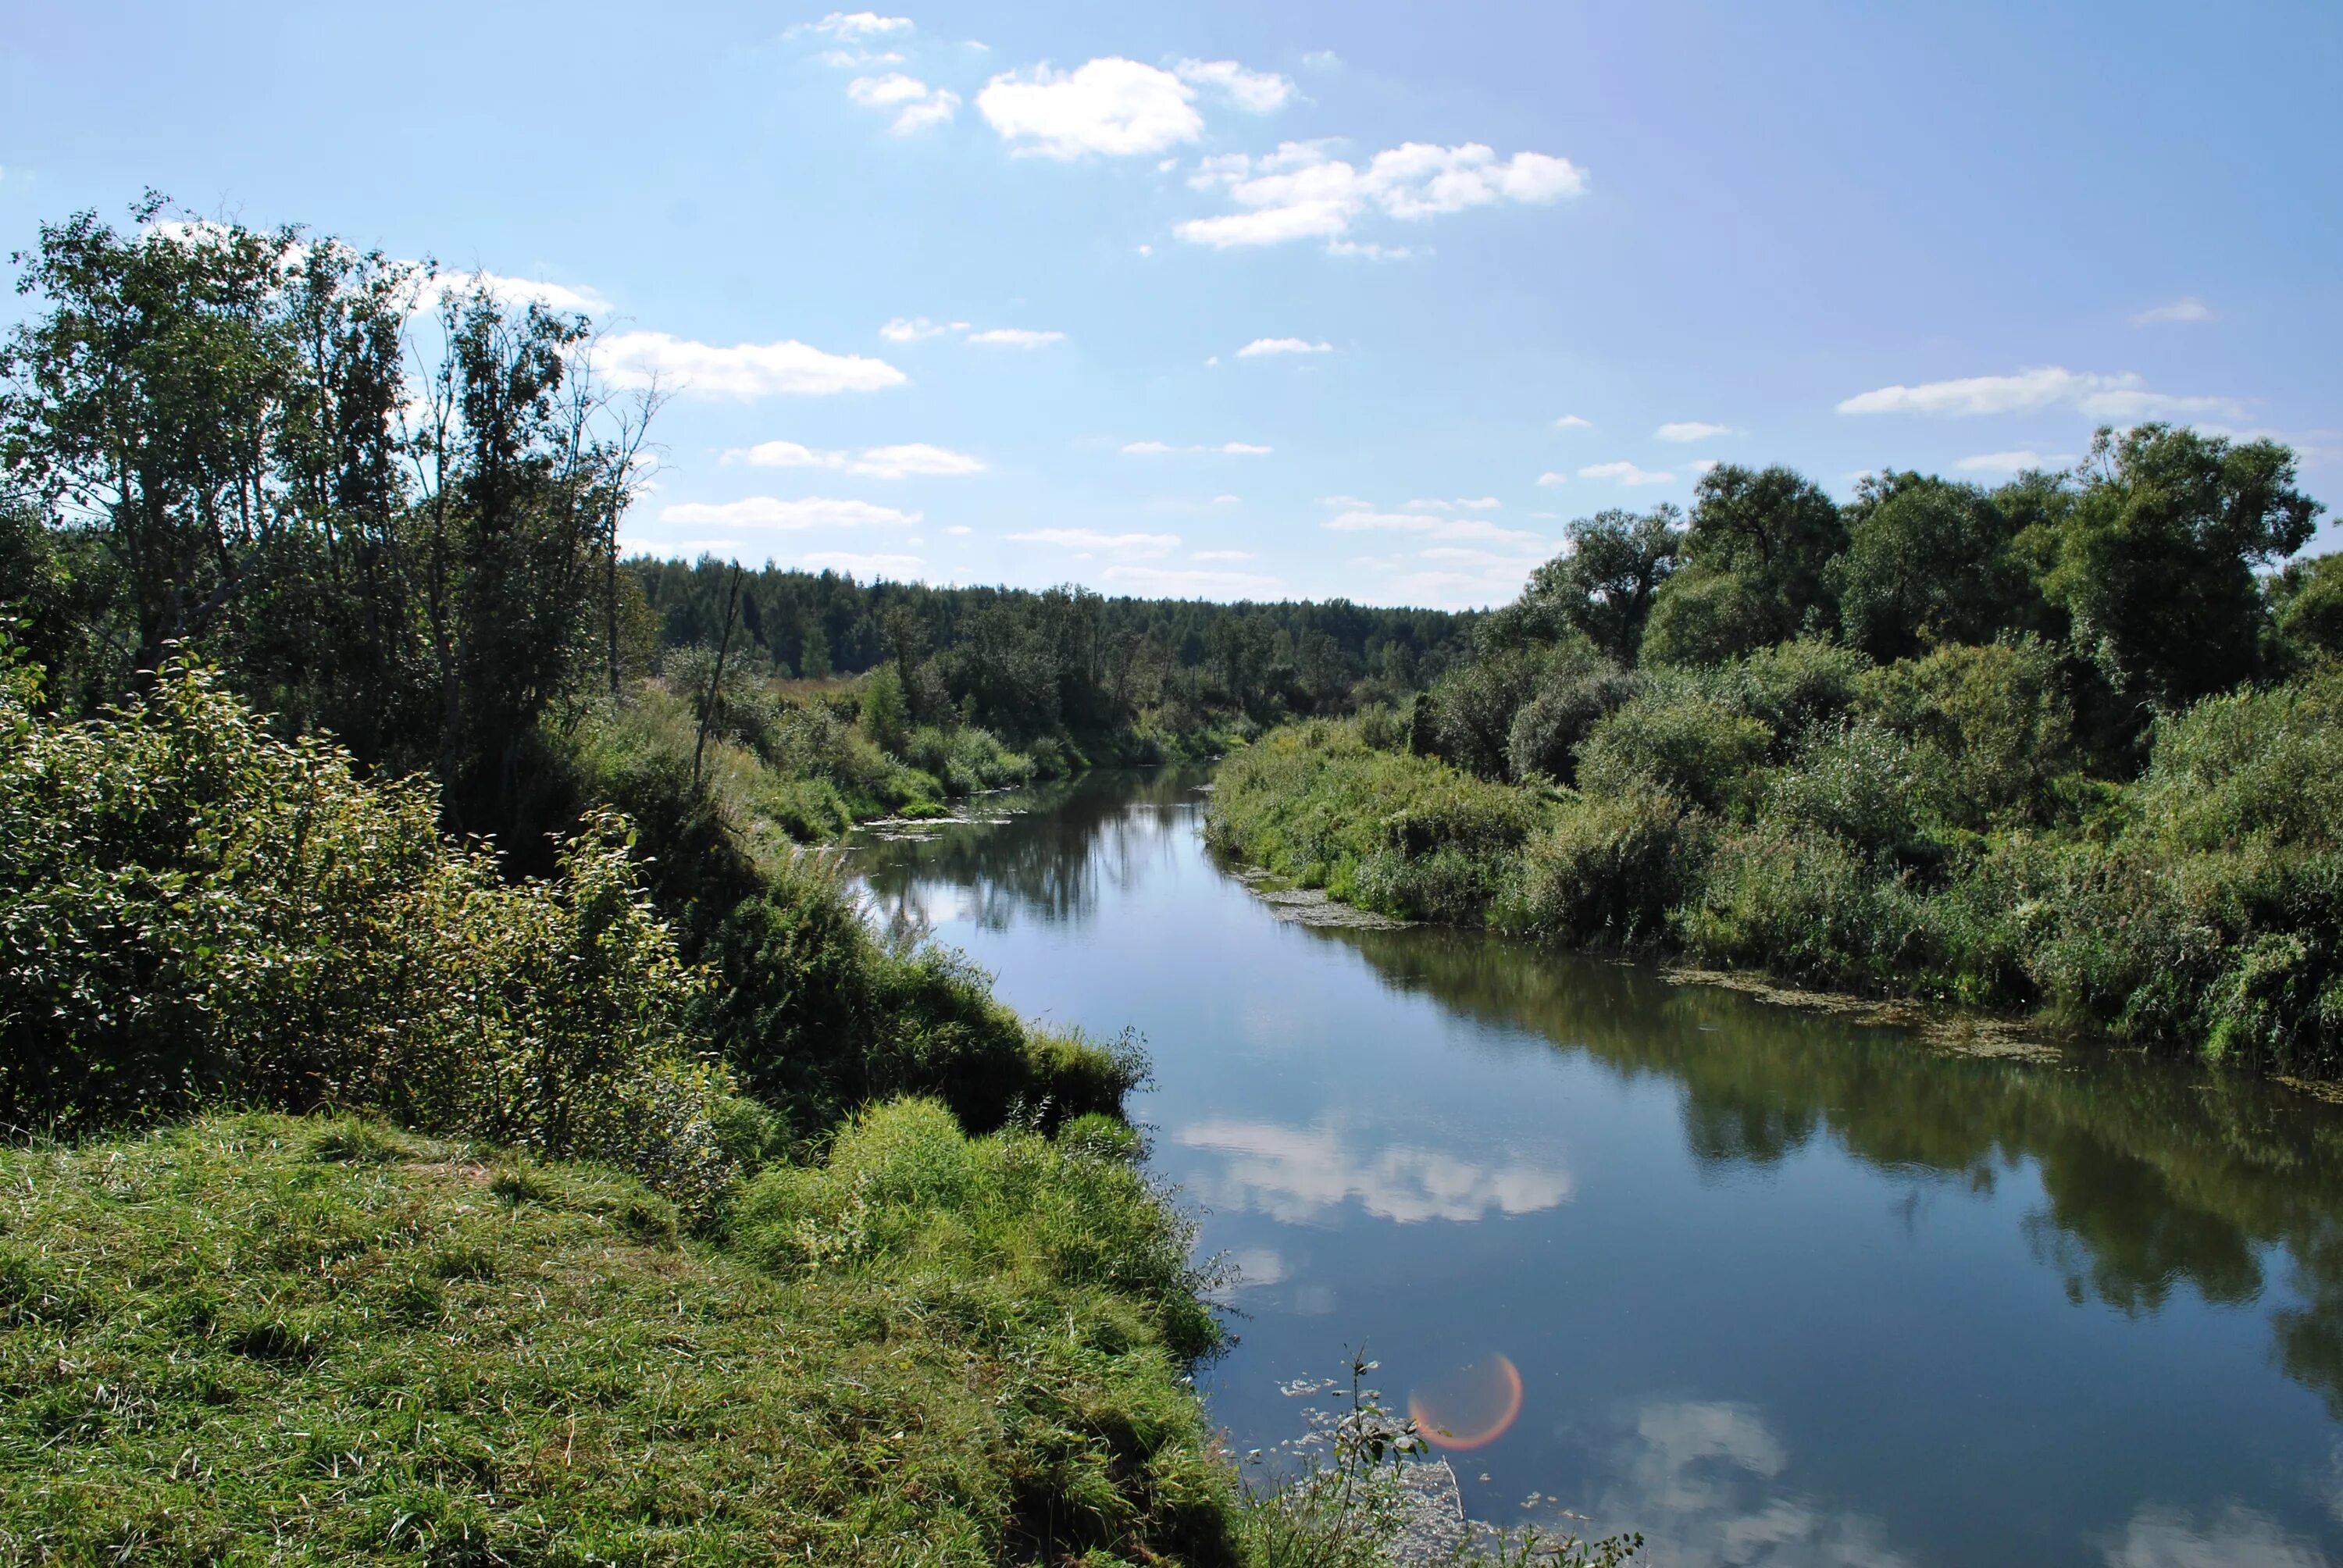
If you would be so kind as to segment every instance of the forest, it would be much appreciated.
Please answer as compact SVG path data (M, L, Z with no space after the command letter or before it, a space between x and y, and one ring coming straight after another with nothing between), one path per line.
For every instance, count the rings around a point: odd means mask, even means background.
M2343 1050L2343 555L2297 559L2323 508L2298 487L2295 455L2281 444L2150 424L2102 432L2075 470L2026 472L1998 489L1896 470L1867 477L1844 506L1789 468L1723 466L1703 477L1693 510L1604 511L1571 525L1572 550L1540 568L1519 599L1475 623L1472 651L1409 703L1277 730L1222 769L1212 829L1219 842L1292 878L1388 913L1772 974L1801 985L1964 1004L2288 1074L2335 1076Z

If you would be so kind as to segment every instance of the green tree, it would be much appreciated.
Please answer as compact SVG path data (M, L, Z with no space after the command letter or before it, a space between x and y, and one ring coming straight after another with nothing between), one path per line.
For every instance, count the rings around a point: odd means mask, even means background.
M1681 510L1664 503L1642 515L1615 508L1570 523L1565 529L1572 549L1538 568L1520 599L1492 616L1481 633L1481 644L1492 647L1520 639L1553 641L1569 630L1581 633L1616 663L1632 667L1638 657L1654 600L1675 569L1684 541Z
M2296 464L2290 449L2269 440L2241 442L2149 423L2118 436L2104 427L2095 438L2083 481L2056 534L2055 560L2044 587L2072 618L2074 648L2097 666L2120 699L2171 708L2228 689L2260 668L2265 609L2254 568L2298 549L2310 537L2322 507L2295 487Z
M2011 550L2016 533L2011 518L1979 487L1911 472L1867 475L1846 512L1849 538L1846 548L1828 563L1825 576L1839 604L1839 621L1849 641L1880 661L1900 659L1942 643L1983 643L2006 631L2041 629L2046 608L2025 563Z
M1837 608L1826 574L1827 564L1847 543L1846 526L1836 505L1814 484L1784 466L1757 470L1730 464L1713 470L1702 478L1683 549L1683 567L1655 596L1647 638L1646 656L1664 663L1713 663L1795 637L1812 625L1835 622Z

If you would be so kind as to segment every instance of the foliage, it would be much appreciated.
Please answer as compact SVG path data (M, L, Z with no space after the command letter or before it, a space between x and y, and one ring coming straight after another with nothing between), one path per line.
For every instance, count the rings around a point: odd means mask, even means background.
M713 1125L729 1081L700 1054L689 1021L704 983L679 962L671 932L652 916L628 860L625 823L603 818L562 848L557 880L507 883L487 854L443 841L428 786L360 783L347 754L313 740L277 741L202 668L168 663L144 704L77 725L45 718L28 708L33 677L19 666L0 704L0 1014L12 1047L0 1067L0 1110L12 1123L77 1125L171 1114L200 1102L376 1106L421 1128L470 1132L554 1154L604 1158L640 1171L697 1215L710 1211L731 1175Z

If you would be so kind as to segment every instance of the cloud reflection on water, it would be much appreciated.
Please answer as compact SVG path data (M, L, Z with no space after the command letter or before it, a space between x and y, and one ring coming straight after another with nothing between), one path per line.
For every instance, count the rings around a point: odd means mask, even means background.
M1615 1449L1615 1478L1594 1512L1607 1528L1634 1528L1646 1536L1645 1561L1675 1564L1726 1564L1769 1568L1896 1568L1913 1560L1887 1545L1879 1522L1853 1511L1836 1510L1778 1486L1791 1462L1787 1448L1754 1408L1731 1402L1668 1401L1647 1403L1637 1412L1634 1432Z
M1370 1154L1355 1150L1355 1138L1326 1123L1302 1128L1263 1121L1222 1120L1199 1123L1176 1131L1175 1143L1227 1156L1225 1171L1191 1183L1206 1201L1227 1208L1252 1208L1284 1222L1309 1221L1355 1198L1371 1215L1404 1223L1432 1220L1476 1221L1493 1211L1514 1216L1550 1209L1572 1199L1575 1183L1568 1171L1519 1161L1487 1165L1408 1144L1390 1144Z

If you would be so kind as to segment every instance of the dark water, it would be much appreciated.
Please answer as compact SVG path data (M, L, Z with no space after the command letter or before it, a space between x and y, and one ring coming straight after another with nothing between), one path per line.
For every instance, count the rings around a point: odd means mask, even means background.
M1322 930L1282 922L1202 847L1201 773L1092 779L998 825L945 828L926 842L867 840L857 853L880 915L969 951L1022 1011L1101 1032L1143 1030L1159 1081L1134 1109L1154 1129L1152 1163L1202 1215L1202 1243L1239 1263L1235 1348L1202 1376L1211 1410L1239 1448L1269 1447L1298 1432L1301 1403L1281 1386L1324 1378L1364 1343L1385 1391L1482 1445L1452 1453L1473 1512L1499 1523L1560 1507L1647 1535L1655 1563L2309 1564L2343 1557L2343 1112L2278 1088L2096 1053L2051 1065L1941 1055L1906 1035L1664 981L1654 973L1461 932Z

